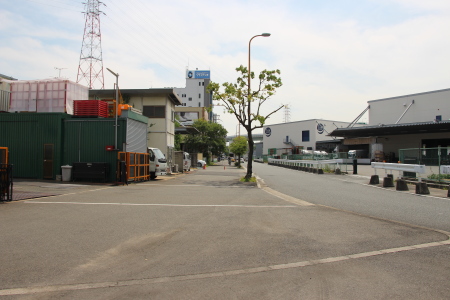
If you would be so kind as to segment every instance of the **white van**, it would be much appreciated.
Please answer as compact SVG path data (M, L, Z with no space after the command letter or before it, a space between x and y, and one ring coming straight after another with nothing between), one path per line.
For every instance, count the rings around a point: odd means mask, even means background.
M167 175L167 170L168 166L167 164L167 160L165 156L160 149L156 148L153 148L149 147L148 150L149 155L150 171L150 179L154 180L157 176L162 176Z

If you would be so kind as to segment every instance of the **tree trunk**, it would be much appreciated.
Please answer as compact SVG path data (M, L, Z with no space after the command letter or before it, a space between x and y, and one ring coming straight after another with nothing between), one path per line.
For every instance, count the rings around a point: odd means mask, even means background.
M253 159L254 143L251 130L249 130L247 129L248 138L249 154L247 165L247 172L245 178L246 180L250 180L252 176L252 167Z

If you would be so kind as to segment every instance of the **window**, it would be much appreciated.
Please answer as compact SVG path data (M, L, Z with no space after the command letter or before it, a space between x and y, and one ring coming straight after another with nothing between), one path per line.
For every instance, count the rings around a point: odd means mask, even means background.
M165 106L144 106L143 109L143 115L150 118L165 118Z
M204 86L204 82L202 82L202 86Z
M191 101L192 101L192 97L189 97L188 100Z
M201 107L201 102L199 102L198 105L198 107Z
M201 93L199 93L199 98L201 98Z
M310 131L308 130L304 130L306 131L302 131L302 142L309 142L310 140Z
M199 82L199 86L201 86L201 82Z

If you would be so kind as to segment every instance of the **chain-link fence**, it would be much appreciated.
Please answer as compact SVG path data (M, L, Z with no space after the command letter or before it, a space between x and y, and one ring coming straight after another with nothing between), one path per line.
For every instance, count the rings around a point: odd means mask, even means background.
M422 148L400 149L399 152L399 159L401 163L408 164L417 164L426 166L426 174L427 180L434 181L445 184L450 184L450 147L439 147L437 148Z

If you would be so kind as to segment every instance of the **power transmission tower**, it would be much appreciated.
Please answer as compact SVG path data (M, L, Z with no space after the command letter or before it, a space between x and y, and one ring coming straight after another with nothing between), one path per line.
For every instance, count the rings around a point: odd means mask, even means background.
M100 18L100 14L103 13L100 9L100 5L105 5L98 0L87 0L85 4L85 25L78 70L77 83L87 84L87 86L92 90L97 83L102 90L104 87L104 80L103 67L101 43Z

